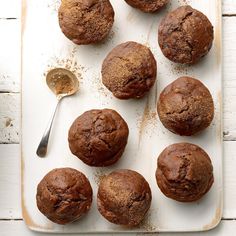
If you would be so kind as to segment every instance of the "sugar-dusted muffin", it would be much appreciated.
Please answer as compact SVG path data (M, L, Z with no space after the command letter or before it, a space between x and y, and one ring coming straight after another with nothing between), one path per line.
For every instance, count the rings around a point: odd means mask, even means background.
M162 123L167 129L176 134L188 136L196 134L198 132L203 130L209 126L213 119L214 115L214 105L212 97L209 91L199 80L190 77L184 76L179 78L170 84L161 92L157 105L157 109L159 117Z
M97 196L97 201L98 209L102 216L112 223L121 225L130 226L135 226L139 224L144 218L146 214L150 207L152 197L150 188L148 183L143 176L136 172L131 170L124 169L114 171L108 175L103 178L100 183Z
M71 40L76 44L90 44L99 42L103 40L107 36L111 29L114 21L114 11L112 6L109 0L62 0L59 10L58 14L59 24L61 29L65 36Z
M204 14L197 10L189 6L182 6L169 13L164 17L159 26L158 35L158 39L159 45L164 55L171 61L183 64L193 64L199 61L201 57L205 56L209 51L212 45L213 39L214 38L213 27L211 23L208 18Z
M129 5L135 8L137 8L144 12L154 12L158 10L167 4L170 0L125 0Z
M114 96L120 99L139 98L143 97L150 89L154 85L156 78L156 72L157 70L156 61L150 49L143 45L135 42L129 41L130 42L123 43L115 47L107 56L104 61L102 65L102 81L105 86L112 92Z
M119 160L123 153L126 146L129 132L128 125L124 120L115 110L109 109L103 109L101 110L91 110L87 111L77 118L73 123L70 128L68 137L69 145L71 152L75 155L81 160L88 165L93 166L108 166L113 164Z
M210 159L207 153L202 149L198 146L193 144L187 143L177 143L167 147L163 152L159 155L157 164L156 177L157 183L160 189L164 195L177 201L184 202L190 202L198 200L209 191L214 181L213 172L213 167Z
M39 184L38 184L36 197L38 209L50 220L58 224L65 224L70 223L79 219L80 217L88 212L91 206L92 202L92 189L90 183L83 173L71 168L58 168L60 169L55 169L46 174Z

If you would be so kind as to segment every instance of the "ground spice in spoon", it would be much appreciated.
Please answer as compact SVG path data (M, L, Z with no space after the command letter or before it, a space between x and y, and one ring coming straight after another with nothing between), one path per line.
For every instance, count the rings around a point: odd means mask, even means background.
M68 75L60 73L56 74L55 74L50 78L49 85L52 90L53 90L56 95L63 94L68 94L74 90L74 84L70 77Z

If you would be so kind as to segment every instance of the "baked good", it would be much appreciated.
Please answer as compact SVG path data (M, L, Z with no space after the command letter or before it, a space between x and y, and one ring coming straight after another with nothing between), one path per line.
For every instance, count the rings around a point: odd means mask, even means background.
M70 223L79 219L80 217L88 212L91 206L92 202L92 189L90 184L88 180L83 173L71 168L57 168L59 169L54 169L45 175L43 179L40 182L37 187L37 193L36 197L38 209L43 214L50 220L58 224L65 224Z
M202 196L208 192L212 185L214 180L213 173L213 167L210 159L206 152L198 146L193 144L187 143L177 143L167 147L159 156L157 165L156 177L157 183L161 191L169 198L182 202L191 202L199 200Z
M199 80L190 77L185 76L179 78L167 86L161 93L158 101L157 108L158 114L160 119L162 123L167 129L176 134L188 136L193 135L198 132L203 130L209 126L213 119L214 115L214 105L212 97L209 91Z
M166 15L161 22L159 26L158 35L158 39L159 45L164 55L171 61L183 64L193 64L199 61L200 58L206 55L211 48L214 36L213 27L211 23L208 18L204 14L197 10L187 5L188 6L182 6L171 12Z
M75 120L70 128L68 137L69 145L71 152L75 155L81 160L88 165L93 166L108 166L114 164L122 155L126 146L128 137L129 130L127 124L121 116L115 111L111 109L103 109L101 110L91 110L87 111L80 116Z
M137 8L144 12L154 12L158 10L168 3L170 1L168 0L125 0L129 5L135 8Z
M112 6L109 0L62 0L58 13L59 24L61 29L65 36L71 40L76 44L90 44L99 42L103 40L107 36L111 29L114 21L114 11Z
M104 61L102 65L102 81L105 86L112 92L114 96L120 99L139 98L144 96L150 89L154 85L156 78L156 62L154 57L151 51L145 46L135 42L129 41L130 42L123 43L115 47L107 56Z
M143 176L136 172L131 170L127 170L123 169L114 171L108 175L103 178L100 183L97 196L97 201L98 209L102 216L112 223L121 225L130 226L135 226L139 224L144 218L146 214L150 207L152 197L150 188L148 183Z

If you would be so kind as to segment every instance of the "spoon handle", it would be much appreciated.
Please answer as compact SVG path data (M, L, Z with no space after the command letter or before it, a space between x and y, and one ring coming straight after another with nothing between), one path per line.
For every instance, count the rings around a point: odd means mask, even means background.
M36 154L40 157L45 157L47 152L48 143L51 130L54 118L60 101L60 99L59 99L56 106L55 110L45 130L41 140L37 149Z

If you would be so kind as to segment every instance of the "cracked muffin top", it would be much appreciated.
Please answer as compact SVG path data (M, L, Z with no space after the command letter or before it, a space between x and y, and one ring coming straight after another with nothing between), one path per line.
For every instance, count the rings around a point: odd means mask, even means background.
M88 180L83 173L71 168L59 168L51 171L47 174L43 178L38 185L37 189L37 193L36 197L38 209L50 220L58 224L65 224L70 223L79 219L83 215L88 212L91 206L92 200L92 189L90 184Z
M127 124L124 120L116 111L109 109L105 109L101 110L93 110L87 111L80 116L75 120L70 128L68 137L69 145L71 152L75 155L81 160L88 165L93 166L108 166L114 164L122 155L126 146L129 132Z
M199 80L189 77L181 77L176 80L170 84L161 92L157 105L157 109L159 117L162 123L166 128L172 132L180 135L189 136L193 135L198 132L203 130L209 126L213 119L214 115L214 105L212 97L209 91Z
M135 42L129 41L130 42L123 43L115 47L107 56L104 61L102 65L102 81L105 86L112 92L114 96L120 99L139 98L143 97L150 89L154 85L156 78L156 72L157 68L155 59L150 49L145 46Z
M210 159L206 152L198 146L193 144L187 143L178 143L169 146L159 155L158 160L157 166L156 177L157 183L161 191L168 197L177 201L184 202L190 202L199 200L202 196L208 192L212 185L214 181L213 172L213 167Z
M158 39L159 45L164 55L171 61L183 64L193 64L199 61L200 58L206 55L211 48L214 36L213 33L213 27L210 21L204 14L197 10L189 6L182 6L167 14L161 22L159 26L158 35Z
M144 12L154 12L158 10L168 3L170 1L168 0L125 0L129 5L135 8L137 8Z
M71 40L76 44L90 44L99 42L103 40L108 34L112 27L114 20L114 11L112 6L109 0L62 0L61 4L59 8L58 16L59 22L60 27L65 36Z
M98 189L97 200L98 209L102 216L112 223L122 225L131 226L135 226L139 224L144 218L146 214L150 207L152 197L150 188L148 183L143 176L136 172L131 170L124 169L122 170L117 170L104 177L101 181Z

